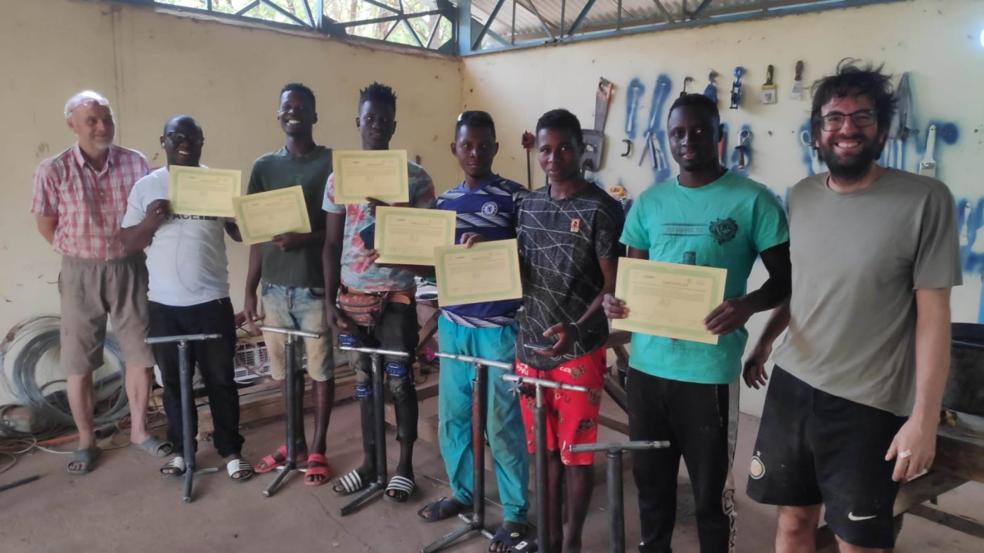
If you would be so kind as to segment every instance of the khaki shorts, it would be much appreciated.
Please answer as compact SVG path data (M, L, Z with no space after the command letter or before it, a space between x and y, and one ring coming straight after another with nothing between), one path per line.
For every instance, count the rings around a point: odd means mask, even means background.
M119 345L125 365L129 367L153 367L154 361L151 349L145 342L149 328L149 315L147 295L148 278L143 254L117 260L107 261L63 257L58 283L61 300L61 349L60 364L66 375L85 376L103 365L103 349L108 318Z

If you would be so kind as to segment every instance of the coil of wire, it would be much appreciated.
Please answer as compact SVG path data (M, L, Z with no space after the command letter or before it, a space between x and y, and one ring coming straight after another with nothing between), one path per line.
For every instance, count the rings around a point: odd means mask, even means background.
M38 382L38 369L43 358L48 354L60 349L60 317L51 315L30 318L14 326L0 343L0 371L4 377L0 380L17 401L31 410L31 435L51 435L72 427L73 422L64 392L45 391L64 380L52 380L42 383ZM114 422L127 414L128 410L124 384L124 366L120 349L115 337L107 333L104 346L104 355L118 369L94 382L97 404L102 408L97 408L94 421L97 426ZM5 425L0 425L0 435L6 435L10 437L23 436L25 433L16 432Z

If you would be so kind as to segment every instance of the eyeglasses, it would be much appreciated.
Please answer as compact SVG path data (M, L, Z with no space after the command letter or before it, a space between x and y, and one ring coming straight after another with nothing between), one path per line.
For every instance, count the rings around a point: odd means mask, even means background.
M877 112L872 109L865 109L846 114L834 111L820 117L822 124L822 130L827 131L835 131L841 129L848 117L850 118L854 126L860 128L864 128L872 126L877 123Z
M199 145L203 143L203 137L192 137L180 132L172 131L165 134L165 136L174 144L179 144L186 143L192 145Z

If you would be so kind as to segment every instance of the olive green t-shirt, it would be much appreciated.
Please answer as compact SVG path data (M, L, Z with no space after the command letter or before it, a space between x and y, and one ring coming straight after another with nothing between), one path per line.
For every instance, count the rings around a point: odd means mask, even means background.
M776 364L813 387L842 398L904 416L911 414L915 390L915 290L953 287L962 283L952 194L943 183L930 178L891 169L862 191L838 194L826 186L827 173L806 178L791 189L788 202L792 275L791 317L788 330L775 355Z
M285 252L268 242L260 245L262 253L262 281L281 286L312 288L323 288L322 249L324 241L325 217L320 207L328 176L332 173L332 153L330 149L319 146L309 154L298 157L291 157L285 148L261 156L254 163L246 194L256 193L300 185L303 190L312 232L321 232L321 238L295 250Z

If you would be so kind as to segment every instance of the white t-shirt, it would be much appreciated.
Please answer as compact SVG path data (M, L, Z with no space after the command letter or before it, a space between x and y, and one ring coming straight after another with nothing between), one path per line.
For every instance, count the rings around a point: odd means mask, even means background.
M224 220L219 218L172 214L158 229L154 235L151 243L145 250L149 281L148 297L151 301L171 306L189 306L229 297L227 259L224 238ZM123 228L135 226L145 218L147 206L156 199L168 199L169 176L167 168L163 167L138 180L130 192L127 208L122 224Z

